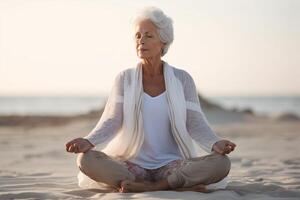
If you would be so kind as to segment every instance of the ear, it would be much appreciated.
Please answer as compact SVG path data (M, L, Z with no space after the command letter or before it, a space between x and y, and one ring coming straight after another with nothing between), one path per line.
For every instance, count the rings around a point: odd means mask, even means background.
M161 42L161 46L162 50L164 47L165 49L166 43Z

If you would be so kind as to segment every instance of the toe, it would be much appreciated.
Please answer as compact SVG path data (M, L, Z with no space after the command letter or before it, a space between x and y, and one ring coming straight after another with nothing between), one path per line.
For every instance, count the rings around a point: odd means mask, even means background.
M129 180L126 180L122 181L120 185L121 187L121 189L123 193L128 192L130 192L130 181Z

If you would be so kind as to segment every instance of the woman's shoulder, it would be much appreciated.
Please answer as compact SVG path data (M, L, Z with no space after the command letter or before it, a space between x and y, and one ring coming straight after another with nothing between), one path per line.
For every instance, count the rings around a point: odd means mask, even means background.
M183 81L189 80L193 80L192 76L191 75L187 70L173 66L172 65L174 73L176 77Z
M133 68L132 67L128 67L124 69L123 69L116 74L116 77L121 77L119 78L124 77L124 75L129 73Z
M120 75L124 75L129 73L135 70L137 68L135 67L126 67L120 71L119 72L118 74Z

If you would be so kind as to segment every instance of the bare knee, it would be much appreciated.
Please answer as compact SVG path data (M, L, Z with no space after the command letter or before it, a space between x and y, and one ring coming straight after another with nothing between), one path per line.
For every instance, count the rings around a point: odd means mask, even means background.
M223 155L216 153L216 160L214 168L215 168L214 172L212 173L216 173L216 171L218 175L224 178L225 177L228 175L231 167L231 163L230 159L227 155Z
M84 153L79 153L77 157L76 164L77 162L77 165L82 172L83 167L84 168L86 168L87 165L88 167L89 160L90 160L93 153L92 150L90 150Z
M88 171L89 166L91 166L91 164L95 158L104 157L107 155L102 152L101 152L93 150L90 150L84 153L79 153L76 161L77 165L82 172L87 171Z

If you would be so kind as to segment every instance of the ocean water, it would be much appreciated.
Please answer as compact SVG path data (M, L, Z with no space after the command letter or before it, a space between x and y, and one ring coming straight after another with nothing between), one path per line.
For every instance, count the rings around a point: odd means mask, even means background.
M91 111L89 110L99 109L103 107L106 100L106 97L68 97L60 97L62 96L55 97L0 97L0 115L52 115L50 116L58 115L63 116L61 115L68 116L77 114L81 114Z
M103 108L106 98L101 96L97 97L93 96L89 97L64 97L58 96L60 97L0 97L0 115L67 115L82 114L91 110ZM205 97L209 100L222 106L229 109L235 108L240 109L252 109L256 113L260 115L275 115L283 113L293 113L300 116L300 96L276 96L266 97L258 96L250 97L228 96L215 96L211 97Z
M300 96L252 96L248 97L242 96L215 96L213 97L209 97L208 99L220 105L225 108L230 109L235 108L241 110L245 109L249 109L253 110L256 114L261 115L275 116L280 114L287 113L291 113L296 115L300 117Z

